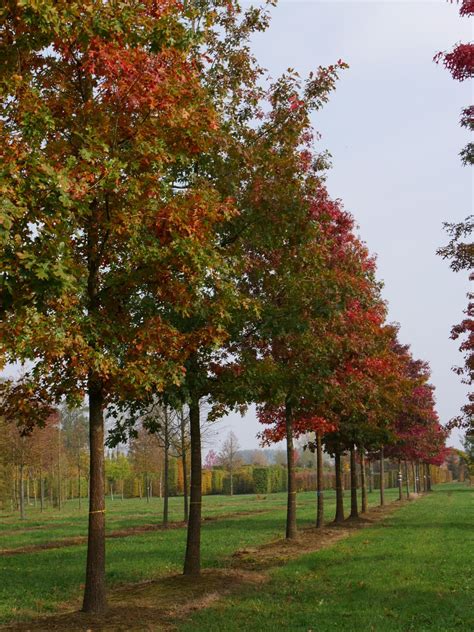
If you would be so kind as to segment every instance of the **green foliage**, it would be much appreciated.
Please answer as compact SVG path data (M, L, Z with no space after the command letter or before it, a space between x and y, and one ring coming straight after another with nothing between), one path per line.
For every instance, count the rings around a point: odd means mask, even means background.
M227 474L224 470L216 468L212 470L212 494L222 494L224 490L224 481L227 475Z
M270 493L271 489L271 477L270 473L269 468L254 468L253 473L254 491L258 494L265 494Z

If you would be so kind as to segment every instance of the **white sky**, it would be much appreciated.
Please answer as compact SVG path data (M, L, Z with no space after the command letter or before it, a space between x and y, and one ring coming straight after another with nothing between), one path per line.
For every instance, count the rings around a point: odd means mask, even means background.
M472 102L472 86L454 81L446 70L431 61L437 51L451 49L456 42L472 40L472 23L458 15L458 7L443 0L414 2L394 1L300 1L286 0L274 8L270 29L254 38L253 49L258 59L274 79L291 66L303 76L319 66L334 63L341 57L351 68L342 73L336 89L326 107L314 117L315 128L323 135L318 147L329 150L333 157L333 167L328 176L328 187L331 195L342 199L346 208L355 215L362 237L378 258L379 277L385 281L384 296L389 301L389 319L401 322L401 341L411 344L414 355L430 362L436 389L437 407L443 424L456 415L465 400L467 390L450 368L462 362L457 343L449 339L450 327L461 320L467 303L468 275L451 272L448 264L435 254L436 249L448 241L441 225L443 221L460 221L472 211L472 172L461 164L458 153L467 142L467 133L459 127L460 110ZM231 428L244 448L258 447L255 435L260 429L252 409L244 419L233 415L218 424L214 445L218 445ZM458 434L453 433L449 443L460 447Z

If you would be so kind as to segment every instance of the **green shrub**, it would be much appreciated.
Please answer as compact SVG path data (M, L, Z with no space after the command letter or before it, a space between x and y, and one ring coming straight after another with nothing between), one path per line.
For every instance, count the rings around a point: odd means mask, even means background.
M254 493L259 494L266 494L272 492L271 485L271 471L269 467L254 467L253 470L253 479Z

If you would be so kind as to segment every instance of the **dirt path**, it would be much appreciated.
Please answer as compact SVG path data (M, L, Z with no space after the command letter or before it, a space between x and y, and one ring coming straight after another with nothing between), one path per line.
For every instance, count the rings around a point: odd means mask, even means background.
M227 561L227 568L205 570L199 578L191 578L180 575L167 576L163 579L120 587L109 591L109 611L104 615L97 618L74 610L57 615L38 618L31 622L0 627L4 630L12 632L87 632L171 632L176 630L178 624L192 612L209 606L224 596L241 590L243 586L258 585L266 582L269 578L269 570L307 553L330 547L336 542L346 538L356 530L369 527L385 518L407 502L392 502L389 506L373 508L359 520L347 520L341 525L329 525L321 529L310 528L301 530L294 541L278 540L254 549L245 549L235 552Z
M79 545L87 543L87 536L76 536L55 541L21 547L6 549L0 549L0 557L5 556L12 556L36 552L46 550L55 549ZM186 527L186 522L182 521L170 522L166 527L161 524L148 524L111 531L105 534L107 539L120 538L136 535L149 532L163 531ZM216 516L211 516L203 518L203 523L225 520L226 519L258 514L270 513L272 509L262 509L260 510L235 512Z

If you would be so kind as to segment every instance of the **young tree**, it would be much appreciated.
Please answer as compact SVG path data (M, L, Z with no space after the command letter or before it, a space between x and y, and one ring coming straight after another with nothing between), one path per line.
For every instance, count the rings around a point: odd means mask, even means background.
M113 2L58 3L48 0L41 2L8 3L2 26L2 78L4 93L0 115L4 143L3 204L1 212L1 324L2 352L6 360L32 360L34 364L26 382L48 393L51 400L60 401L65 395L72 404L88 396L90 431L90 513L84 610L97 613L105 611L104 409L113 402L182 381L185 359L204 341L210 345L222 335L207 322L198 324L189 336L166 319L167 305L180 314L205 301L204 288L223 260L213 239L215 224L231 214L231 206L197 173L184 192L174 185L200 152L208 151L218 140L219 121L201 77L202 66L195 55L201 37L195 28L193 7L169 0L132 3L123 11Z
M219 454L219 464L223 466L228 471L230 479L230 495L232 496L234 492L233 481L234 470L240 465L241 461L238 456L238 454L240 447L237 437L231 430L222 445Z
M64 446L70 455L76 468L77 474L78 502L79 508L81 508L81 481L83 470L84 461L89 448L88 437L89 433L88 424L88 411L84 408L71 408L63 405L60 410L63 438Z

